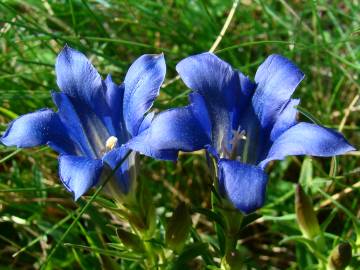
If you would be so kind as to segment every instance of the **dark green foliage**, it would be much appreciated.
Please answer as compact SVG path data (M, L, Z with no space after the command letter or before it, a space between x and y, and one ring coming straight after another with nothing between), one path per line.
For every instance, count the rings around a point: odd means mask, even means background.
M181 251L189 234L191 227L192 223L190 214L188 208L185 203L181 203L174 211L172 216L169 221L167 225L165 239L167 246L171 249L178 252Z

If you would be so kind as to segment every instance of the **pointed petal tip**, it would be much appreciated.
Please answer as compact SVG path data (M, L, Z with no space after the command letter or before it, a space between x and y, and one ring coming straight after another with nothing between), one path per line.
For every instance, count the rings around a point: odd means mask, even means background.
M25 148L34 147L47 144L57 152L73 152L73 144L69 139L63 125L58 116L53 110L44 108L34 112L22 115L10 122L5 132L1 137L1 143L7 146L15 146L19 148Z
M292 76L296 75L296 77L298 81L297 85L295 87L305 78L305 75L295 63L289 59L279 54L271 54L266 58L264 62L260 65L258 70L262 71L269 72L269 68L273 68L275 72L278 69L282 69L286 67L288 72L291 72ZM255 81L257 81L257 77L258 77L256 73L255 77Z
M166 72L166 66L164 56L163 54L157 55L144 54L135 60L131 65L128 70L124 80L124 86L123 113L126 127L129 133L133 136L137 135L140 125L143 120L144 116L152 106L154 101L159 94L160 88L164 81Z
M287 156L297 156L304 155L322 157L329 157L341 155L356 150L345 138L342 134L335 130L314 124L305 122L299 122L284 132L275 140L268 153L266 158L260 162L259 167L265 168L270 161L277 160L282 160Z
M138 57L133 63L133 64L138 61L140 60L147 61L157 61L162 63L160 64L165 64L165 57L163 52L157 54L156 53L152 54L143 54Z
M60 180L63 185L68 192L71 193L72 196L75 202L86 192L79 193L76 189L71 188L69 179L65 179L68 177L63 172L63 165L62 163L64 159L66 164L66 159L71 156L61 154L61 155L58 156L59 175Z
M73 49L66 44L65 45L61 50L58 55L56 59L56 66L60 60L64 57L66 57L66 59L68 59L68 55L69 55L75 50Z
M8 147L11 146L12 146L12 145L8 143L6 138L7 136L6 131L0 138L0 144L2 144Z
M273 54L266 58L265 60L258 68L255 75L255 81L257 84L256 90L252 99L252 103L255 113L259 119L261 126L266 128L271 126L277 118L279 111L288 101L305 76L303 72L290 60L280 55Z
M103 164L102 160L88 158L86 157L67 155L60 155L58 159L59 161L59 176L61 181L67 190L72 193L75 201L77 200L91 188L95 186L99 182L100 178L103 168Z
M6 129L2 135L1 135L0 139L0 143L6 146L13 146L7 142L7 138L10 131L12 125L15 120L13 120L13 121L9 123Z
M108 81L112 82L112 76L113 75L109 74L107 75L105 80Z
M159 53L161 54L156 54L152 55L153 59L157 61L158 61L161 66L162 69L166 70L166 67L165 56L163 52Z
M90 62L86 56L81 52L71 47L66 44L59 53L56 59L55 68L55 69L59 68L59 65L61 65L65 63L68 64L77 64L76 62L78 61ZM77 59L75 59L75 57L80 57ZM75 63L73 63L74 61L75 61Z
M163 52L162 52L158 54L154 54L154 58L165 58L165 57Z
M78 51L70 46L66 43L62 49L61 51L68 52L78 52Z
M79 200L78 199L83 195L78 194L77 195L74 191L72 194L75 202Z
M142 55L134 61L134 62L140 59L145 58L150 58L152 60L160 61L165 63L165 57L163 52L162 52L158 54L144 54Z
M357 150L354 146L349 143L348 142L347 150L343 153L349 153L350 152L357 151Z

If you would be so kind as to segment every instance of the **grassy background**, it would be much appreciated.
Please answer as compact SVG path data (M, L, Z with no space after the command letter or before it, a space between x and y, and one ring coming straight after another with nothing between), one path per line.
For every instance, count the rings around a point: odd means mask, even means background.
M143 1L85 0L50 1L44 0L18 1L2 0L0 4L0 131L4 131L7 123L18 115L46 107L53 107L49 90L57 89L54 72L55 57L66 43L85 53L103 76L111 72L116 83L121 82L130 63L141 54L165 52L167 64L167 81L176 76L175 66L178 61L189 55L209 50L214 43L227 19L233 3L227 0L197 1L173 0ZM241 0L229 25L215 53L252 78L258 66L269 54L278 53L290 58L304 71L306 77L295 93L295 97L301 98L302 119L311 118L331 128L340 129L356 148L360 145L360 129L359 104L356 100L360 87L360 4L358 0L326 1L287 1ZM242 232L240 244L245 247L247 264L255 268L292 269L316 269L316 261L303 243L293 237L301 234L296 223L294 211L294 188L296 182L301 181L313 199L327 242L329 250L341 241L349 241L353 248L352 269L358 269L359 239L359 151L353 155L339 157L336 162L329 159L291 158L274 164L269 168L270 178L266 206L258 213L263 216L252 223ZM77 206L58 180L56 153L46 148L19 150L0 146L0 269L23 269L38 268L74 218ZM139 264L127 260L123 253L116 252L119 244L114 228L122 224L97 200L77 223L51 260L49 268L87 269L108 268L110 258L118 263L119 269L139 269ZM141 158L141 176L148 184L155 199L159 217L158 230L161 238L165 217L181 200L190 203L192 207L210 207L209 177L203 155L183 155L177 164ZM157 110L187 104L187 88L178 80L164 88L154 106ZM215 235L210 222L205 216L194 214L193 232L206 242L215 241ZM199 257L191 261L190 269L203 269L206 265ZM343 195L335 201L331 197L339 193ZM332 162L337 165L335 171L330 172ZM86 197L77 204L83 205ZM210 247L208 252L214 256Z

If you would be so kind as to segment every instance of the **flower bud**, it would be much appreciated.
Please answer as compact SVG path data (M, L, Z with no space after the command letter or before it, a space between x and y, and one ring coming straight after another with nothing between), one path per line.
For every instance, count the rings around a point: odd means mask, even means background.
M182 249L184 245L190 231L191 227L191 219L190 214L188 208L185 203L181 203L175 210L173 214L168 223L166 233L166 243L168 247L178 252Z
M349 243L342 243L335 247L331 253L328 259L328 269L331 270L340 270L345 269L346 266L350 263L352 256L352 252L351 247Z
M313 239L321 233L319 224L315 213L313 209L313 204L312 206L311 197L307 196L299 184L298 184L296 188L295 199L295 206L297 221L301 231L304 236L309 239Z

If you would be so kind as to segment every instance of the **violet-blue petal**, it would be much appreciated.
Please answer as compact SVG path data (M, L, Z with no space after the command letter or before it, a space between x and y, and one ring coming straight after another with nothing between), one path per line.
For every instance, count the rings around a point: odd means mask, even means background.
M123 104L124 88L124 84L118 85L113 82L111 75L108 75L105 80L104 82L106 87L106 100L109 107L112 113L116 117L120 119L122 118Z
M129 157L124 161L123 161L122 165L118 168L117 169L115 173L115 177L116 181L122 192L126 194L130 190L131 182L131 176L130 172L131 166L135 166L135 160L134 156L130 156L135 154L136 153L131 153ZM125 156L129 150L127 148L123 147L119 147L110 151L104 155L103 160L112 170L114 170L122 160Z
M73 141L77 143L79 148L84 155L95 158L96 156L95 152L94 152L90 143L85 133L85 131L81 124L79 117L70 99L66 94L59 92L52 92L53 103L54 102L58 109L58 114L66 129L66 131Z
M83 101L92 107L103 105L104 101L104 91L101 78L99 74L92 64L88 60L85 55L67 46L65 46L58 56L56 62L55 68L56 72L58 86L63 92L72 97L79 99Z
M281 160L290 155L309 155L314 156L327 157L344 154L344 153L355 150L355 148L349 144L342 134L334 130L313 124L310 123L300 122L289 129L279 136L270 149L266 159L261 162L260 165L264 169L268 163L273 160Z
M139 129L138 133L140 134L141 133L147 129L148 129L155 115L155 113L153 112L151 112L147 114L144 118L139 128Z
M233 130L237 130L240 124L240 120L246 112L246 111L250 109L251 101L254 92L256 88L256 84L253 82L246 76L240 72L237 72L239 79L239 83L240 87L238 89L237 97L233 97L237 99L234 111L233 120Z
M99 182L103 167L102 161L98 159L92 159L85 157L74 156L68 155L61 155L59 158L59 170L60 178L62 182L68 191L72 192L75 200L76 200Z
M49 109L43 109L38 111L21 116L10 123L7 129L1 139L2 143L8 146L16 146L20 148L34 147L47 144L56 151L62 154L76 154L76 147L67 135L66 129L60 120L58 114Z
M111 75L108 75L105 80L104 82L106 86L106 100L110 110L111 111L114 118L115 119L120 121L123 117L123 106L124 88L124 84L118 85L116 85L112 80L112 79Z
M124 143L128 139L128 135L123 117L123 106L124 88L124 84L118 85L113 82L111 77L112 76L108 75L105 81L106 89L106 100L108 105L111 112L112 119L113 125L115 129L116 136L119 140L120 143Z
M205 53L188 57L177 64L176 69L184 82L190 89L201 94L205 101L209 113L212 126L212 130L213 144L216 149L220 150L222 145L222 141L229 142L231 138L232 124L232 115L234 106L237 100L237 93L239 93L239 77L237 72L233 70L230 65L211 53Z
M127 148L140 153L140 154L145 155L151 157L155 159L161 160L176 161L178 156L178 149L163 149L155 147L146 143L151 135L149 135L149 130L147 130L133 138L128 141L125 145Z
M112 122L111 116L111 112L106 102L106 87L97 71L84 54L73 49L67 46L66 45L57 58L55 67L58 85L62 92L69 96L69 98L80 104L84 104L92 110L107 127L111 134L115 132Z
M110 135L100 118L91 110L88 105L81 101L70 97L65 94L60 92L58 93L54 92L52 94L54 102L59 109L58 113L67 130L68 133L72 140L78 143L79 147L84 155L94 158L101 156L100 153L106 149L102 149L106 140Z
M296 117L298 112L297 111L296 106L299 105L300 100L298 99L290 99L286 104L280 113L273 126L271 131L270 138L272 142L276 140L280 135L293 126L297 123Z
M126 145L129 148L151 157L159 159L172 160L176 160L178 151L182 151L189 152L205 148L205 146L211 143L210 136L210 121L208 118L206 108L200 95L194 93L191 97L191 105L179 108L167 110L155 116L149 128L130 140Z
M160 87L164 81L166 70L165 60L163 54L158 55L144 55L138 58L130 67L126 75L124 82L125 90L124 89L123 112L124 118L128 132L133 136L137 135L145 113L150 109L156 97L158 96Z
M253 107L262 127L265 128L272 126L282 108L288 101L298 85L304 77L304 75L297 66L283 56L277 55L271 55L261 64L256 73L255 78L255 82L258 84L252 100Z
M248 214L263 206L265 199L265 195L268 176L262 169L257 166L246 164L233 160L221 159L218 164L219 172L219 184L235 207L244 213Z
M207 137L211 138L212 129L211 120L209 116L209 113L204 99L202 95L198 93L194 92L193 92L189 94L190 108L190 110L198 121L200 125L202 130Z
M261 126L259 121L254 111L252 106L249 106L243 113L239 115L239 125L240 130L244 130L246 133L246 139L240 141L237 149L237 153L241 158L243 162L252 164L256 164L258 160L262 157L264 149L267 146L268 136L264 130Z

